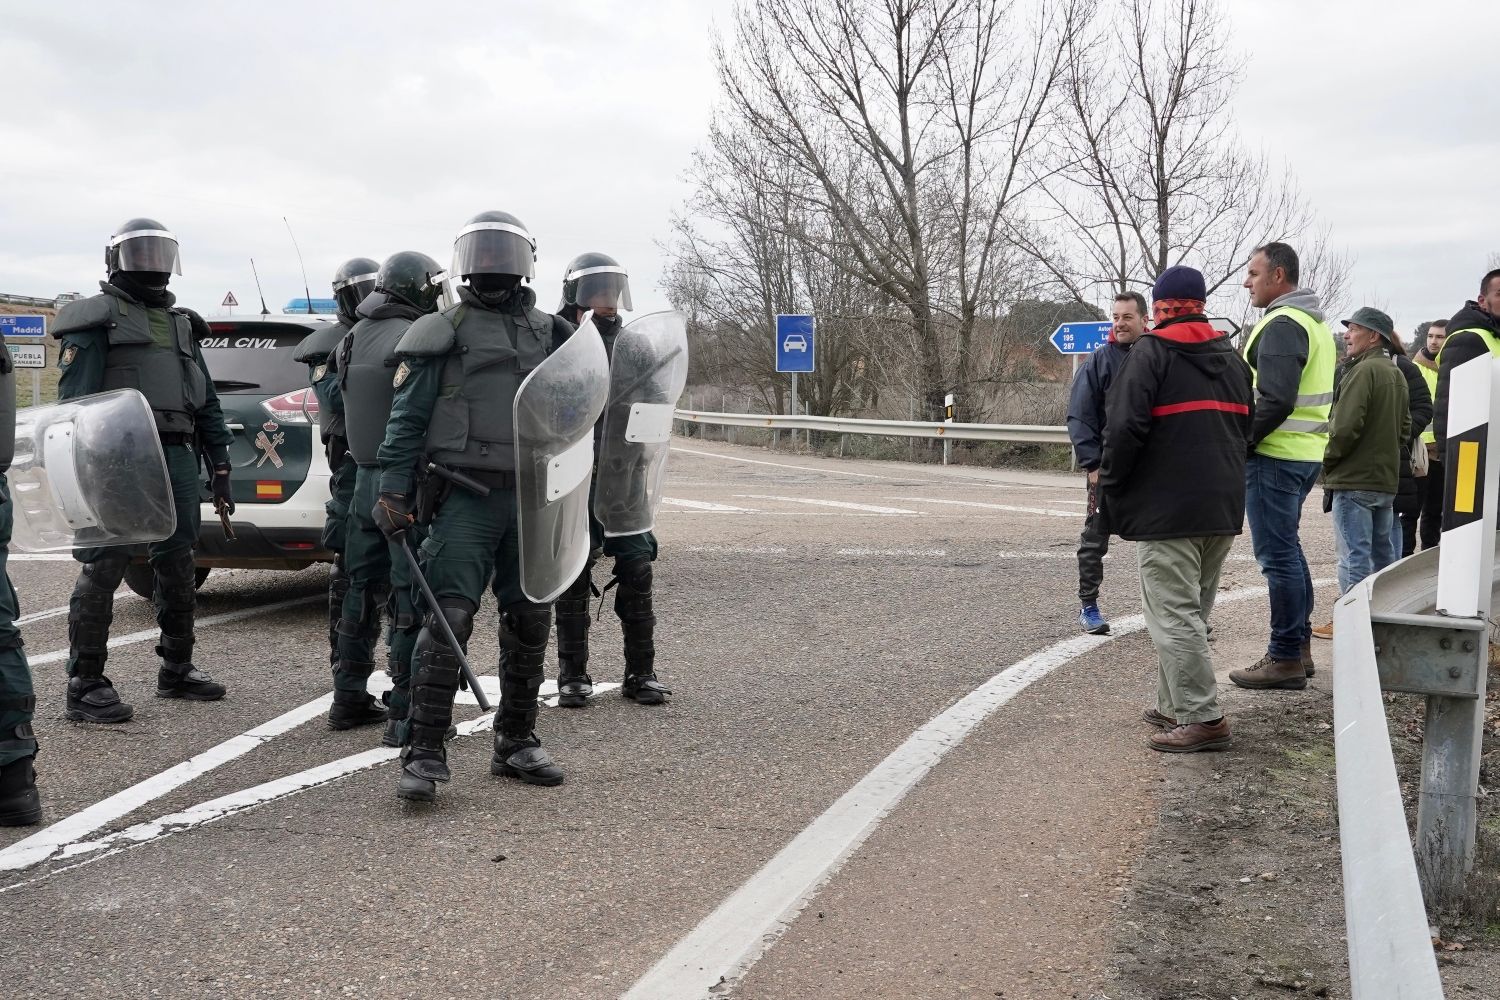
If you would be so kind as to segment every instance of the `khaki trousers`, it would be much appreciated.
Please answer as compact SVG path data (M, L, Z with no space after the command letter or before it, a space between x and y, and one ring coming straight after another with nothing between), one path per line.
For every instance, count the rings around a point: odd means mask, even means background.
M1136 543L1144 614L1159 660L1158 711L1183 725L1217 719L1222 715L1217 703L1217 688L1207 638L1207 624L1216 595L1222 567L1233 544L1233 535L1142 541Z

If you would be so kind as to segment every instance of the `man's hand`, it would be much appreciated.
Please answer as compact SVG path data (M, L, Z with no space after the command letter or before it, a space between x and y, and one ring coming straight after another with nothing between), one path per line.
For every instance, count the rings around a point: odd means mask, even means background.
M1097 486L1100 474L1100 469L1094 469L1087 472L1087 479L1090 486Z
M216 511L223 515L234 515L236 507L232 497L232 491L230 479L231 468L228 464L214 465L211 486L212 496Z
M372 513L372 517L379 530L389 539L409 530L414 524L413 508L412 501L404 494L381 492Z

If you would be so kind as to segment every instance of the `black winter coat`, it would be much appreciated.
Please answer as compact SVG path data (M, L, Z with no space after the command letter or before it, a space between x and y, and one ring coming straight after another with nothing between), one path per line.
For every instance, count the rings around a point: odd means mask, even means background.
M1105 408L1107 395L1120 368L1128 357L1129 346L1110 340L1091 354L1082 364L1071 386L1067 417L1067 427L1079 466L1087 472L1100 467L1106 415Z
M1245 502L1245 467L1254 406L1250 369L1225 336L1212 328L1203 316L1187 316L1165 321L1135 343L1108 396L1103 462L1100 481L1110 531L1131 541L1237 534L1242 530Z
M1439 354L1439 374L1434 405L1433 427L1440 455L1446 438L1451 371L1469 360L1488 354L1488 347L1480 336L1462 331L1480 328L1500 336L1500 320L1486 312L1473 301L1468 301L1448 323L1448 335Z

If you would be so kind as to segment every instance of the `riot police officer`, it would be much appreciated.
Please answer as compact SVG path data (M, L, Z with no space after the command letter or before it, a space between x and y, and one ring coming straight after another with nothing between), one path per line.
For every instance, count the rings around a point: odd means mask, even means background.
M338 668L338 624L342 616L342 606L349 587L344 561L345 522L354 490L356 464L349 454L344 414L334 355L336 346L359 320L355 309L374 288L379 266L373 259L359 257L343 262L336 272L331 285L337 305L337 321L309 333L297 347L293 358L309 366L309 383L317 398L320 434L330 471L330 499L326 505L322 545L336 556L329 575L329 638L331 667ZM337 729L348 728L347 721L330 717L330 725Z
M401 381L396 359L396 345L414 322L437 308L441 287L432 280L442 271L432 257L406 250L391 256L380 266L372 291L355 310L360 318L336 348L337 382L344 414L349 451L357 467L346 530L344 559L349 581L338 630L339 655L334 674L334 697L329 716L329 726L339 729L389 720L383 743L400 746L399 722L406 716L412 653L419 621L407 562L380 531L372 515L380 488L378 453L385 432L395 388ZM367 681L374 668L374 647L380 633L381 609L389 602L388 669L394 685L389 697L390 711L367 692Z
M380 458L381 482L375 520L392 536L413 526L415 474L426 462L458 474L480 490L450 484L432 521L423 549L423 568L440 608L429 609L417 642L408 732L398 796L419 801L433 801L437 783L450 779L443 742L459 683L460 665L434 616L441 612L458 641L466 646L486 585L492 585L501 615L501 698L496 717L491 772L539 785L557 785L564 776L533 732L552 608L528 600L520 585L513 405L522 381L572 333L572 325L535 308L535 293L522 282L534 276L535 240L516 216L491 210L475 216L457 235L452 272L466 279L458 304L414 323L396 349L402 359L395 376L396 395Z
M33 761L38 747L31 725L36 701L29 667L22 646L22 638L14 623L19 615L18 599L5 568L11 539L13 511L8 482L4 476L14 458L16 402L14 368L8 351L0 357L0 576L4 582L0 595L0 826L21 826L37 824L41 818L40 800L35 784Z
M557 626L559 706L584 707L594 685L588 671L589 598L593 592L592 570L600 554L614 559L613 579L604 590L615 589L614 607L623 632L625 669L621 693L641 705L661 705L671 691L656 678L654 667L653 563L658 555L658 543L652 531L607 538L590 502L592 552L583 573L556 602ZM632 311L628 273L615 259L603 253L591 252L576 256L566 267L558 315L576 325L589 310L611 358L622 326L620 310ZM596 443L603 431L603 417L595 426Z
M206 701L221 699L226 689L194 665L195 567L193 553L200 527L200 451L210 465L212 497L225 513L234 513L228 447L232 439L198 343L209 329L197 313L178 307L167 286L172 275L181 274L178 240L156 220L136 217L112 234L105 251L108 280L100 283L101 293L66 305L54 324L53 335L61 341L59 399L64 400L118 388L139 389L151 406L168 467L176 512L176 529L170 537L148 546L148 557L155 574L154 601L160 633L157 696ZM122 701L104 671L114 595L132 556L128 546L74 549L74 557L84 564L70 602L67 717L81 721L118 724L132 718L133 708Z

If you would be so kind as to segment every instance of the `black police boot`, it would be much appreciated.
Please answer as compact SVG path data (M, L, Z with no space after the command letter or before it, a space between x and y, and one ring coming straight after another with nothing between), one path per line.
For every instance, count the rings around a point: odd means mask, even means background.
M329 729L346 730L356 727L384 722L387 715L385 705L363 689L374 668L374 664L341 659L335 674L335 684L332 703L327 717Z
M540 739L533 733L521 738L512 738L497 731L491 765L491 773L497 776L509 776L531 784L550 787L561 784L564 779L563 771L542 747Z
M564 773L543 748L533 730L538 710L537 696L543 679L545 651L551 624L550 608L525 606L502 614L500 643L504 654L502 658L500 703L494 719L495 740L490 773L499 776L510 776L531 784L551 787L563 782Z
M0 767L0 826L29 826L39 823L42 817L40 797L35 784L33 757L28 756Z
M69 720L98 723L124 723L133 717L133 705L122 702L108 677L75 675L69 679L66 704L66 715Z
M397 791L398 797L418 801L433 801L436 797L436 783L449 781L444 743L452 726L452 705L459 686L460 667L457 652L447 644L445 635L435 628L435 614L441 613L458 642L466 643L471 633L474 607L466 602L444 605L428 616L415 645L410 712L404 723L407 746L403 753L403 768Z
M615 600L615 610L621 621L626 669L621 691L624 697L642 705L658 705L666 702L670 689L659 681L654 672L654 614L652 589L653 577L651 560L642 558L617 563L615 572L617 589Z
M194 639L163 635L155 651L163 658L158 674L157 697L201 701L214 701L224 697L227 689L191 663L191 657L194 646Z
M451 775L446 760L446 751L441 748L435 751L408 746L403 752L403 767L397 790L398 797L409 800L427 802L436 801L437 783L450 781Z
M338 625L341 619L344 600L350 587L350 581L343 568L343 555L339 553L330 569L329 580L329 603L328 612L330 659L331 666L336 670L340 659L339 646L339 632Z
M586 669L589 657L588 636L590 623L589 600L592 587L590 563L577 580L556 601L557 646L559 666L558 680L559 706L573 708L584 707L593 692L593 681Z

